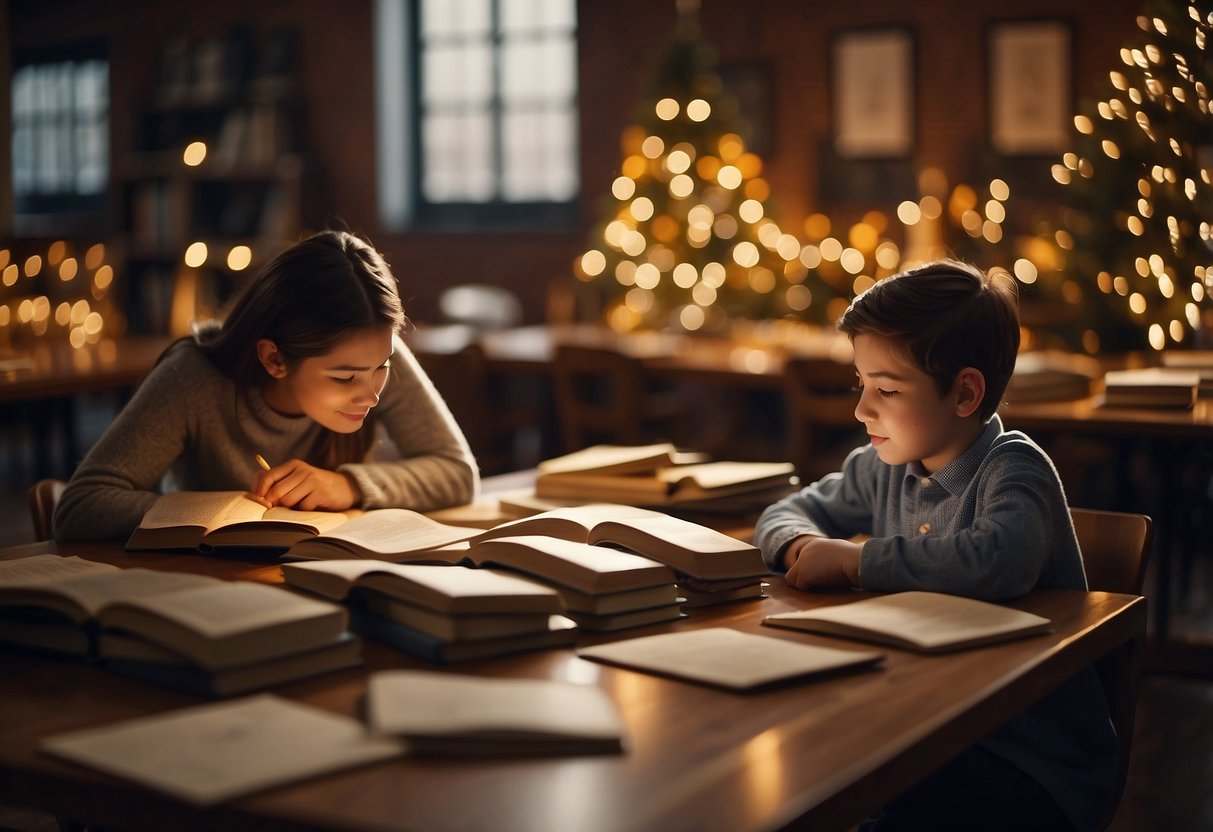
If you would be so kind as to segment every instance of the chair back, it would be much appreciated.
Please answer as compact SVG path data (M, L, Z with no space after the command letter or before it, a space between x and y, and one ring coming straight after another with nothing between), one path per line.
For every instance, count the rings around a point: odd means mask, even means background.
M1084 562L1089 590L1142 595L1152 535L1152 519L1147 515L1076 508L1071 508L1071 515ZM1135 644L1104 657L1096 665L1107 701L1118 744L1117 778L1114 797L1105 814L1100 828L1107 828L1114 817L1124 789L1129 766L1134 727L1138 685L1138 668L1140 645Z
M53 478L45 478L36 482L27 492L27 496L30 514L36 541L49 540L53 538L53 515L56 505L66 486L66 482Z
M1152 533L1152 521L1149 516L1138 514L1076 508L1071 508L1071 515L1083 558L1089 590L1142 595Z
M564 450L569 453L597 443L622 444L640 444L644 442L645 380L642 365L638 359L611 349L568 345L559 345L553 363L553 389Z
M857 397L854 391L857 376L852 365L827 358L792 357L785 362L784 391L788 431L788 458L795 466L803 482L808 483L837 470L848 452L866 440L862 426L855 418Z

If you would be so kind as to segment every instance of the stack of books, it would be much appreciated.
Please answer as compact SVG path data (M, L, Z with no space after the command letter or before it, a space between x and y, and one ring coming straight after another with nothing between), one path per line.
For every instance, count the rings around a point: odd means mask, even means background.
M1174 367L1150 367L1138 369L1110 371L1104 375L1105 388L1104 405L1111 407L1191 408L1195 405L1201 381L1200 375L1196 370Z
M609 632L682 618L681 596L674 571L656 559L578 540L538 532L534 529L516 528L510 533L492 534L471 544L465 551L466 562L484 566L497 566L523 573L552 587L559 595L565 614L584 631ZM611 507L625 512L637 509L617 506Z
M137 568L123 569L74 557L41 555L0 563L0 642L23 648L57 653L100 663L116 672L199 695L220 696L249 691L361 663L361 641L348 630L348 615L341 606L304 597L264 584Z
M679 595L684 605L695 606L763 596L764 578L770 575L758 549L752 545L705 526L651 509L613 504L588 504L556 509L502 524L475 537L473 549L483 546L489 541L526 535L537 535L582 543L609 550L618 549L616 559L626 551L660 563L673 570Z
M349 604L353 630L436 665L572 645L576 638L576 624L562 615L561 597L551 588L519 576L490 569L478 569L461 565L401 564L363 559L283 563L281 570L287 585Z
M798 483L791 462L765 462L705 461L702 455L681 453L667 442L644 446L599 445L539 463L534 492L536 498L588 502L611 502L637 506L718 509L764 507L789 493Z
M1046 401L1058 401L1084 399L1091 395L1094 382L1101 376L1102 370L1097 360L1089 356L1056 350L1042 350L1022 353L1017 357L1014 370L1005 393L1006 400L1013 404Z

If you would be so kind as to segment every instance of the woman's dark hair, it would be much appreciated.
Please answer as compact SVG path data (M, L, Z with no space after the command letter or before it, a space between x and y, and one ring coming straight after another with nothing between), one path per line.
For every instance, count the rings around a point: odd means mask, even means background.
M839 320L838 328L853 340L859 334L874 334L890 339L910 362L934 379L941 396L951 389L960 370L968 366L978 369L985 376L986 392L978 413L984 421L994 414L1001 401L1013 371L1020 342L1017 292L1013 277L1001 270L987 274L969 264L951 260L938 260L881 280L855 299Z
M389 326L395 335L403 331L407 323L395 278L380 253L363 239L347 231L327 230L309 237L289 247L274 258L240 295L221 325L213 322L200 327L194 339L222 373L234 381L238 390L265 385L271 378L258 359L256 344L259 339L271 339L290 368L306 358L328 353L341 341L360 330ZM369 417L361 429L350 436L327 432L313 462L328 467L362 458L373 439L373 419Z

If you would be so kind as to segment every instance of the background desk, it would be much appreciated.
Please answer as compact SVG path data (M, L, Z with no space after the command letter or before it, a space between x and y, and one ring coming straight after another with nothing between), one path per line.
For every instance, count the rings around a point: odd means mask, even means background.
M1128 595L1051 591L1032 594L1013 605L1052 618L1056 629L1052 634L954 654L928 657L888 648L883 669L794 684L751 694L732 693L587 662L565 649L453 666L452 671L499 677L549 678L596 684L610 693L625 718L631 748L623 755L528 759L398 760L283 787L200 812L152 792L37 753L41 736L185 706L198 700L120 677L99 668L5 652L0 696L0 799L127 830L368 830L493 830L501 832L589 829L620 832L726 829L741 832L797 827L828 831L848 827L1075 673L1096 660L1131 658L1145 630L1144 600ZM760 627L761 617L775 612L855 599L856 593L798 593L773 578L770 599L695 610L680 622L605 635L582 635L582 644L678 629L723 626L794 641L847 648L848 642ZM367 641L365 668L334 673L276 688L278 694L351 716L359 716L367 671L419 664L387 647ZM58 551L119 564L274 582L280 580L276 566L190 555L122 553L117 545L60 545ZM56 549L56 543L0 550L0 558Z
M142 380L171 339L151 336L123 336L74 349L64 341L43 342L0 353L0 405L4 410L3 427L12 433L29 428L32 432L35 471L29 481L44 476L68 477L82 454L77 431L77 397L82 394L115 391L123 395Z

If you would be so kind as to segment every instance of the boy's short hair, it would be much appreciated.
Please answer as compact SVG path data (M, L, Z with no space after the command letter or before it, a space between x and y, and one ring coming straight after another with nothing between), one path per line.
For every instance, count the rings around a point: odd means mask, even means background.
M853 300L838 322L838 328L852 339L861 334L876 334L890 339L913 365L934 378L941 396L950 390L960 370L971 366L982 372L987 390L978 412L983 422L992 416L1000 403L1013 371L1020 342L1017 289L1013 278L1001 269L988 274L969 264L948 259L931 262L881 280Z

